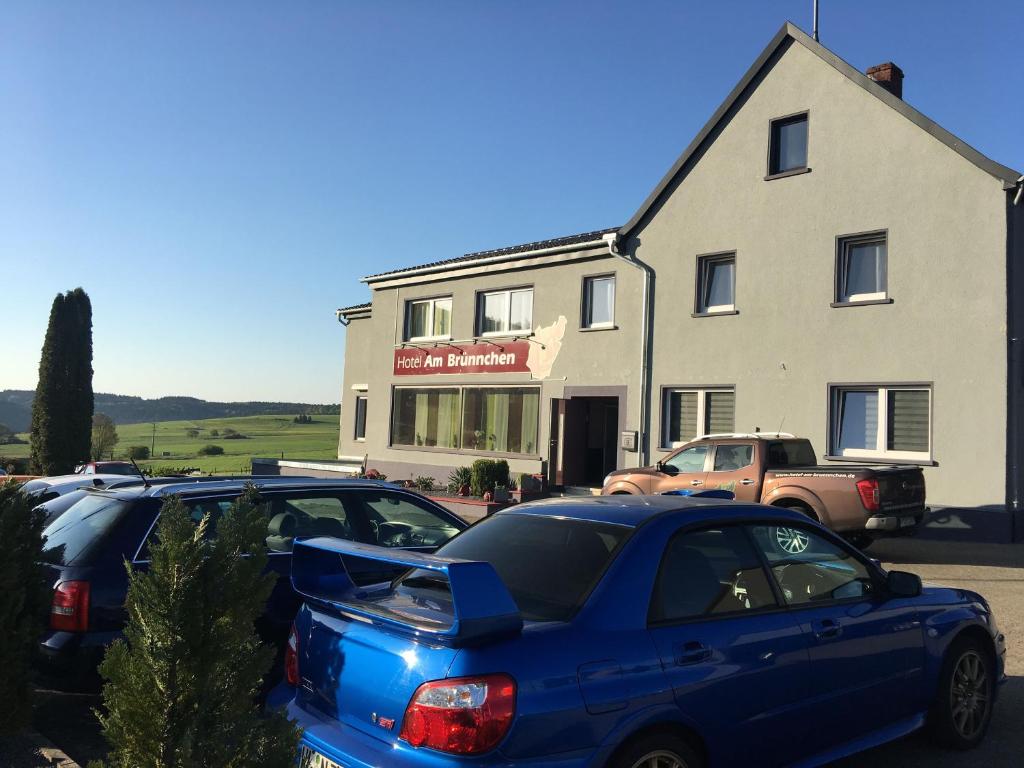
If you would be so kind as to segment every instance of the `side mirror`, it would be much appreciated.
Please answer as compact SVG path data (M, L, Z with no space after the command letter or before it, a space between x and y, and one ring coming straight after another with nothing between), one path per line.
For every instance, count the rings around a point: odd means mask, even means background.
M656 462L655 467L656 471L660 472L664 472L664 466L665 466L663 462L659 460L659 461Z
M922 590L922 583L921 578L917 575L912 573L900 571L888 571L886 579L886 584L887 590L891 595L901 597L915 597L921 594Z

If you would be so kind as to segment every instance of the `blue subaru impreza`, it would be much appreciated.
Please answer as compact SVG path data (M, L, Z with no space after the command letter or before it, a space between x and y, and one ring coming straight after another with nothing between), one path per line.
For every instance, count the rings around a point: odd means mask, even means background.
M387 766L609 766L613 768L818 765L890 740L927 725L942 745L969 749L984 737L1004 670L1005 642L983 597L965 590L926 586L913 574L884 570L827 530L795 512L713 499L613 496L529 503L497 514L466 530L431 556L323 538L295 543L292 582L305 599L290 638L285 670L295 692L287 710L303 729L302 758L316 768ZM349 555L409 568L402 577L375 587L355 587L343 563ZM807 544L793 552L794 537Z

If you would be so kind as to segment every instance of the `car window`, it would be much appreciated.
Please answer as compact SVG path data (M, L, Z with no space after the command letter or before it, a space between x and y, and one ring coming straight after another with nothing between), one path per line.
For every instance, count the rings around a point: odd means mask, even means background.
M768 467L773 468L795 466L814 466L817 460L811 445L807 440L794 440L792 441L773 441L768 444Z
M571 617L601 576L630 529L623 526L580 520L505 513L484 519L439 549L440 556L489 562L508 589L524 618L533 621L564 621ZM414 569L396 582L396 588L423 589L418 582L428 585L430 589L447 591L447 583L429 578L428 572Z
M129 504L103 496L90 496L81 500L44 529L43 561L59 565L85 565L126 514Z
M185 505L192 523L197 527L205 515L209 514L210 519L204 532L204 539L210 539L216 536L217 527L224 514L230 509L233 499L214 500L206 499L204 500L185 500ZM136 561L148 561L150 557L150 547L159 540L159 516L154 523L136 557Z
M272 552L291 552L295 539L325 536L351 540L355 537L349 511L338 497L319 494L294 494L269 497L265 503L265 509L269 518L267 542L268 549Z
M751 465L753 454L753 444L722 444L717 446L714 459L713 471L735 471Z
M752 527L755 541L767 560L772 575L789 606L840 600L862 598L873 592L873 580L868 567L850 552L811 529L800 526L784 526L765 525Z
M705 459L710 447L709 445L696 445L683 450L666 460L663 464L672 473L683 473L704 472Z
M411 495L379 490L360 490L351 493L363 503L370 530L370 543L382 546L411 547L436 547L446 542L461 530L450 520L431 508L428 502Z
M775 598L755 549L741 527L734 526L718 529L694 531L677 535L669 542L664 553L651 602L650 619L653 623L756 610L776 606Z

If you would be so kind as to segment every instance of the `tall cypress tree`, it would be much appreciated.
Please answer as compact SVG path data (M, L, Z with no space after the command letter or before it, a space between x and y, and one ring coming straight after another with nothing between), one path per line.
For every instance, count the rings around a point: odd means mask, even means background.
M48 475L70 473L77 461L85 461L89 455L93 409L91 304L86 293L79 288L55 297L41 354L37 387L32 410L31 443L31 472Z

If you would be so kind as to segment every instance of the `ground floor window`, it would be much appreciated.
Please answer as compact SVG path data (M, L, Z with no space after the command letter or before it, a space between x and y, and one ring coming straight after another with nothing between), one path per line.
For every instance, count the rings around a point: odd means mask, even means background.
M394 389L391 437L391 445L459 449L498 453L537 454L540 390L533 387L451 387L411 388L401 387Z
M365 440L366 430L367 400L367 396L357 396L355 402L354 438L357 440Z
M663 397L663 447L677 447L703 434L733 433L735 426L735 390L723 388L698 389L665 389Z
M830 455L863 458L907 460L931 460L931 387L919 385L893 385L849 386L834 386L830 388Z

